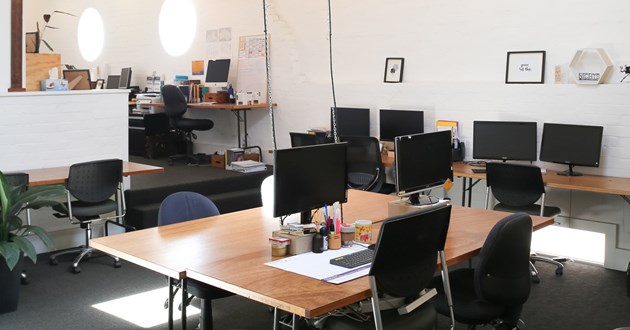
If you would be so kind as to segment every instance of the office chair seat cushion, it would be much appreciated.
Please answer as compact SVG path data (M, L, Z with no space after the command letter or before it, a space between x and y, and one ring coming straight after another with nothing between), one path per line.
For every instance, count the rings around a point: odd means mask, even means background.
M234 295L234 293L200 282L193 279L187 279L187 292L192 295L201 299L217 299Z
M458 322L469 324L483 324L495 320L505 312L506 308L497 304L491 304L477 298L473 282L474 269L465 268L452 271L449 274L455 317ZM450 312L447 305L447 301L444 292L441 276L436 276L433 280L431 285L440 293L432 299L432 301L438 313L448 316Z
M501 211L513 213L523 212L532 215L536 216L540 215L540 204L533 204L525 206L512 206L502 203L497 203L493 209L497 211ZM561 213L561 209L557 207L553 206L545 206L543 209L543 216L549 217L553 217Z
M430 302L421 305L409 314L399 315L395 309L381 311L383 326L386 329L408 330L427 329L437 329L437 314ZM375 329L374 319L371 316L369 320L364 322L360 322L344 316L331 316L326 321L324 329L329 330L364 329Z
M74 217L97 217L100 215L116 211L117 209L117 203L113 200L108 200L98 203L91 203L79 201L73 201L71 204L72 209L72 213ZM54 210L60 213L64 214L68 214L68 212L58 205L53 207ZM68 207L67 203L64 203L66 210Z
M213 128L214 124L213 120L205 119L196 119L182 118L178 118L174 120L173 126L178 129L189 132L194 130L199 131L209 130Z

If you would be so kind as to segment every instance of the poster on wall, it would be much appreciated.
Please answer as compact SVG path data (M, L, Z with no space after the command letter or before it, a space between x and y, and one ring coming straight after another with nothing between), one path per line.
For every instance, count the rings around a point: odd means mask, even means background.
M237 81L236 89L237 93L244 93L251 94L251 99L247 98L246 102L259 103L267 103L267 97L266 62L265 35L253 35L251 36L240 36L239 41Z
M544 83L545 59L545 51L517 51L513 52L508 52L507 56L505 84L513 83L518 84L540 84Z

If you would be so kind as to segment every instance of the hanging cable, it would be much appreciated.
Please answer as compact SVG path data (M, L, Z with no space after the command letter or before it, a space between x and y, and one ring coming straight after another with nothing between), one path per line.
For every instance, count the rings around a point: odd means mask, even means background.
M271 83L270 64L270 58L269 56L270 52L268 38L267 17L267 13L266 9L267 5L265 0L263 0L263 12L264 30L265 52L266 69L267 91L267 96L269 108L269 114L271 127L272 137L273 150L277 149L276 139L275 124L273 104L272 95Z
M329 63L330 69L331 83L333 103L333 108L331 109L332 125L333 137L335 142L339 142L339 139L337 131L336 108L337 106L336 99L334 78L333 69L333 63L332 40L332 23L331 6L331 2L332 1L328 0L328 11L329 33Z

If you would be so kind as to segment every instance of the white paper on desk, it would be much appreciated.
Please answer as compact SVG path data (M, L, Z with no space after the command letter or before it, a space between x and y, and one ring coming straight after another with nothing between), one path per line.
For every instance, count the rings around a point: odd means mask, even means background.
M265 265L291 272L319 280L325 280L330 283L338 284L367 275L371 264L369 264L350 269L330 264L330 259L334 258L364 249L366 248L356 244L351 247L344 247L338 250L327 250L322 253L317 253L309 252L265 263Z

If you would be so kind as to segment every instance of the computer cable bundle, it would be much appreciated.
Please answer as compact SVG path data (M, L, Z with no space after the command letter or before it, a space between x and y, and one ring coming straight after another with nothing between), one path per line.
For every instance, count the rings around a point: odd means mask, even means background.
M331 111L332 121L332 126L331 128L333 132L334 141L339 143L339 139L337 131L336 114L336 106L337 108L336 98L334 78L333 69L333 63L332 40L332 23L331 6L331 2L332 1L328 0L328 11L329 33L329 63L331 80L331 84L333 103L333 107Z
M270 120L272 134L272 138L273 150L277 149L274 114L273 105L271 84L270 65L269 53L270 53L268 38L267 17L267 9L266 11L267 4L265 0L263 0L263 18L264 26L265 54L266 68L267 90L267 95L269 108Z

